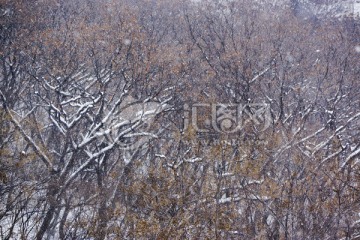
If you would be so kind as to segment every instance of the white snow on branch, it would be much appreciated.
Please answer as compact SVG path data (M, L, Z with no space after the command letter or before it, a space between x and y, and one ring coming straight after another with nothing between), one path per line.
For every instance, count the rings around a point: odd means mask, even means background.
M252 79L250 82L251 83L255 82L258 78L265 74L270 68L267 68L261 72L253 78Z
M25 131L20 124L13 116L8 108L5 105L5 110L8 115L9 115L10 119L10 120L21 134L28 143L32 147L34 151L40 158L48 168L52 170L54 169L53 166L52 162L48 157L35 142L31 137L27 135Z
M346 165L348 165L349 162L354 158L360 154L360 147L354 151L347 157L345 161L341 166L342 170Z

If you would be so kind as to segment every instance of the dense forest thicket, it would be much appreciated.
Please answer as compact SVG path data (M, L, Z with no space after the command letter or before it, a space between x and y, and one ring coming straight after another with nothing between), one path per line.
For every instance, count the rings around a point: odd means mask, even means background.
M237 0L233 1L191 1L43 0L0 0L0 239L279 239L360 239L360 24L358 18L307 18L293 10L295 0L277 6L270 1Z

